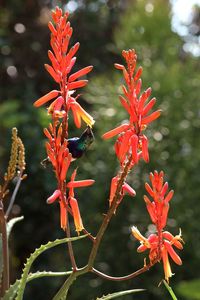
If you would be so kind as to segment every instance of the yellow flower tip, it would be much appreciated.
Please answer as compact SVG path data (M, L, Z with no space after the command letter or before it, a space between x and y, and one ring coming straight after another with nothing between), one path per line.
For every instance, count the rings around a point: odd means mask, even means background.
M165 278L166 281L169 285L169 279L176 274L171 272L169 276L167 277L166 275Z
M167 282L168 284L169 282L169 278L173 276L174 275L171 270L171 267L169 262L168 253L166 249L164 247L162 250L162 255L163 265L164 269L165 279Z
M132 226L131 230L134 237L141 242L145 243L145 245L149 244L148 240L143 236L137 228L136 226Z
M87 124L91 129L93 125L94 125L95 121L91 115L90 115L86 112L82 114L81 113L81 117L86 124Z
M85 228L81 227L80 228L76 228L77 235L80 236L80 234L83 230Z
M92 119L90 123L86 125L88 125L91 129L95 123L95 121L91 116Z
M91 126L94 125L95 122L92 116L83 109L79 103L75 102L74 101L71 105L71 107L73 114L75 122L75 123L79 129L81 124L80 119L82 119L89 127L93 127Z
M174 237L174 239L179 241L184 244L185 244L185 243L182 237L182 231L180 227L179 230L179 234Z

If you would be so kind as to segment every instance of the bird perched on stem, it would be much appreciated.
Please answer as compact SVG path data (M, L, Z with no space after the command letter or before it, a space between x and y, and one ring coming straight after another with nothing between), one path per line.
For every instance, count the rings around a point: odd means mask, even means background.
M69 151L72 155L72 161L74 161L78 158L82 157L83 155L88 149L91 144L94 140L94 135L90 126L87 126L86 130L82 133L80 137L76 137L70 138L67 140L68 142L67 146L69 150ZM41 164L45 169L47 166L50 162L49 157L48 157L41 161Z
M68 147L69 151L72 155L73 161L77 159L78 158L82 157L82 156L88 149L91 144L94 140L94 135L90 126L87 126L86 130L84 131L80 137L76 137L70 138L68 140Z

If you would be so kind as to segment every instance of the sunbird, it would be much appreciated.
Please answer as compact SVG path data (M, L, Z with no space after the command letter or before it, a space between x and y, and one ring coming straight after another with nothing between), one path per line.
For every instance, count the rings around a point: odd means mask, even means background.
M68 147L69 151L72 155L72 157L73 161L83 156L83 155L88 149L91 144L94 140L94 135L90 126L87 126L86 130L82 133L80 137L76 137L70 138L68 140Z
M88 150L89 147L94 140L94 135L90 126L87 126L86 130L82 133L80 137L76 137L70 138L67 140L68 142L67 146L69 150L69 151L72 155L72 161L74 161L78 158L82 157L84 153ZM48 157L41 161L41 164L45 169L50 162L49 157Z

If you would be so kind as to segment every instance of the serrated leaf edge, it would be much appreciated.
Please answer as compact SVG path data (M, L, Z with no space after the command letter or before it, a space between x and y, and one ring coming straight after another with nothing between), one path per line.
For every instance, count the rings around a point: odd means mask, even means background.
M131 289L133 290L128 290L112 293L113 294L104 295L100 298L96 298L96 300L108 300L123 296L134 293L145 291L145 289Z
M55 241L51 241L46 244L42 245L38 248L31 254L29 258L27 258L25 265L24 263L24 268L22 272L22 274L17 291L17 293L16 300L22 300L28 276L31 266L34 261L40 254L49 249L58 245L69 242L69 241L72 242L86 237L88 235L81 235L83 236L69 238L57 239Z
M41 278L44 277L53 277L66 276L71 274L73 272L71 271L65 272L61 272L43 271L38 271L34 273L29 273L27 280L27 282L29 282L35 279ZM9 290L7 290L2 300L13 300L14 297L17 291L19 283L20 283L20 279L18 279L14 284L10 286Z

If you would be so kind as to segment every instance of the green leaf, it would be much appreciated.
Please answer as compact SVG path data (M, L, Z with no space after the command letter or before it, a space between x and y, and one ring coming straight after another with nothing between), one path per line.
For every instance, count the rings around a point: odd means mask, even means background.
M120 297L125 296L129 294L140 292L145 291L144 289L134 289L130 290L122 291L106 295L107 296L103 296L100 298L95 299L97 300L108 300Z
M177 298L174 293L172 289L164 279L163 282L166 288L171 296L173 300L177 300Z
M86 237L88 235L84 235L82 236L69 238L59 239L56 240L40 246L40 248L36 249L34 253L32 253L30 257L27 260L24 266L24 267L20 281L17 292L17 295L16 300L22 300L29 272L32 265L32 264L39 255L45 251L51 248L64 243L71 242L81 239Z
M176 287L176 291L180 294L180 296L187 298L185 299L195 300L199 300L200 298L200 278L196 279L195 279L188 281L183 281L179 283Z
M17 217L10 219L8 223L7 224L7 236L9 239L9 237L14 225L18 222L22 221L24 218L24 216L19 216L21 217Z
M39 271L35 273L31 273L28 275L27 282L33 281L32 280L44 277L53 277L66 276L71 274L72 273L71 271L65 272L59 272L43 271ZM12 285L10 286L9 290L7 290L2 300L13 300L17 292L20 282L20 280L16 280L16 282Z

